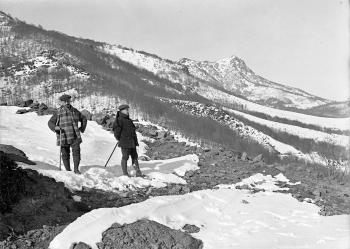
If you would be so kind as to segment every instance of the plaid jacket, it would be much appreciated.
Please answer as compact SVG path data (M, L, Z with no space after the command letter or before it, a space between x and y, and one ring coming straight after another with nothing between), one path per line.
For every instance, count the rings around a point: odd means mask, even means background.
M60 126L61 130L61 142L60 139L60 133L56 131L57 141L58 146L70 145L77 142L81 143L82 141L80 132L84 132L87 124L87 120L78 110L71 106L69 107L61 106L57 111L57 113L53 115L49 122L49 126L51 130L55 131L54 128L56 126ZM79 122L81 122L81 127L79 130L78 125Z

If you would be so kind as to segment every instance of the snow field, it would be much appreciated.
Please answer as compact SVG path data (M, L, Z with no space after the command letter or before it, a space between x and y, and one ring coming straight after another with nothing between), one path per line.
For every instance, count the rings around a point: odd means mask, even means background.
M321 249L347 249L350 245L350 232L349 215L330 216L326 217L318 215L319 208L313 204L298 201L289 194L278 193L273 191L283 190L274 184L278 181L284 181L288 184L292 184L281 174L274 177L258 174L242 181L236 185L249 184L266 191L252 194L249 190L240 190L233 188L233 185L222 185L214 190L202 190L179 196L161 196L152 198L140 203L118 208L104 208L94 210L80 217L68 226L54 238L50 245L49 249L68 249L73 242L83 241L96 249L96 242L101 241L103 232L116 222L121 224L134 222L140 219L150 219L175 229L180 229L186 224L193 224L200 227L200 232L191 235L202 240L204 244L204 249L226 249L233 248L246 249L257 248L262 249L293 248L298 249L302 248Z
M74 190L79 190L83 187L94 188L109 191L125 191L148 187L164 187L169 183L186 184L186 181L178 176L183 176L189 170L194 170L198 169L197 163L199 158L195 155L189 155L177 158L165 160L157 160L144 162L140 161L140 168L147 177L143 178L136 177L128 178L122 175L120 164L121 158L121 153L119 148L116 149L110 160L108 167L106 169L104 166L116 143L116 141L112 133L105 130L95 122L88 122L87 129L82 135L81 154L82 158L80 168L82 175L77 175L71 172L65 171L62 164L62 171L58 171L59 161L59 148L56 144L56 135L49 129L47 125L50 115L40 116L33 112L20 115L14 113L21 108L15 107L0 107L0 143L12 145L24 151L30 160L34 161L38 164L33 166L22 165L22 167L29 167L38 171L42 174L56 179L57 181L64 182L67 187ZM143 136L137 132L139 142L138 152L140 156L145 153L146 145L142 142ZM128 160L129 168L131 167L131 160ZM136 173L131 169L131 174ZM70 166L73 167L72 161Z

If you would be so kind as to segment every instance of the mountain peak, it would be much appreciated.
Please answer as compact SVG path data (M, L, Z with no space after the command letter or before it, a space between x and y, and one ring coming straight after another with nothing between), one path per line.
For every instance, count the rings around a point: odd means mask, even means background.
M2 11L0 11L0 26L4 26L10 22L13 22L14 20L15 19L11 16Z

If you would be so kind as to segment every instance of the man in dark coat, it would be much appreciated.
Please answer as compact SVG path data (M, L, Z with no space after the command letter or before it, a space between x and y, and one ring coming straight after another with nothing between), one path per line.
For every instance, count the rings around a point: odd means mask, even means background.
M118 107L119 110L116 117L115 121L113 125L114 135L118 142L118 146L121 147L122 157L121 164L123 175L129 176L127 168L127 161L130 155L131 157L133 166L136 172L136 177L142 177L143 175L139 168L138 157L136 146L139 146L136 133L136 128L132 121L129 117L129 105L122 105Z
M76 174L80 174L79 167L80 162L81 158L80 151L80 143L82 142L81 135L85 130L87 125L87 118L71 105L71 96L64 94L58 99L61 101L61 105L58 109L56 113L52 116L48 123L49 128L56 133L57 139L57 145L61 146L62 152L62 160L65 167L67 171L71 171L70 164L70 148L72 148L73 155L74 171ZM80 121L81 125L78 127Z

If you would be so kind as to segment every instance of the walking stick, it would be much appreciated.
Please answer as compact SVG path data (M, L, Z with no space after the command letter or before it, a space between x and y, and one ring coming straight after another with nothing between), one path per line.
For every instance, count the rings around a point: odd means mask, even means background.
M59 163L59 169L61 172L61 166L62 156L61 152L62 154L61 138L62 140L62 132L60 128L60 149L59 160L60 158Z
M117 143L114 148L107 161L104 167L106 167L114 152L119 143Z

